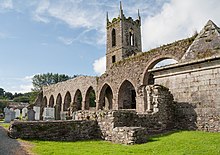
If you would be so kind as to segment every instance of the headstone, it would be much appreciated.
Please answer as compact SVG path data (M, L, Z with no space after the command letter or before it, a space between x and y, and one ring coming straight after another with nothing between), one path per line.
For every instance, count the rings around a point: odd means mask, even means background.
M10 110L7 108L4 109L5 117L4 122L6 123L10 123L12 119L11 115L12 116L11 114L11 110Z
M26 107L22 109L22 118L25 118L27 114L28 109Z
M15 118L15 111L13 109L9 111L11 111L11 120L14 120Z
M55 120L55 115L54 117L55 112L55 108L44 108L43 120Z
M78 120L78 116L75 111L74 113L73 111L72 116L72 120Z
M4 113L5 113L10 110L9 109L9 108L5 107L4 109Z
M29 109L27 113L28 121L34 121L35 119L35 111L33 109Z
M20 109L15 109L15 118L20 118Z
M35 120L40 120L40 107L34 106L33 109L35 112Z
M61 120L66 120L66 117L68 112L64 111L62 111L61 110L60 115Z

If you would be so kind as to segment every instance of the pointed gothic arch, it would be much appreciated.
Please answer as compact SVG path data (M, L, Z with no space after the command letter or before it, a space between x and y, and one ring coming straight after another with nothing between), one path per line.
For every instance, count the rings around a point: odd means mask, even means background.
M68 90L64 98L63 111L69 111L70 110L71 96L69 91Z
M95 102L96 98L96 95L94 90L92 86L90 86L87 91L86 93L85 100L85 110L95 110L96 106L96 100Z
M56 100L55 111L55 120L60 120L60 115L62 103L62 98L60 92L57 96Z
M40 120L43 120L43 116L44 108L47 107L47 101L48 103L47 98L48 97L44 96L43 99L42 105L40 109Z
M111 88L108 84L104 84L100 92L99 99L99 109L105 110L109 110L112 109L113 103L113 93Z
M121 85L119 89L118 96L118 103L119 109L136 109L136 92L135 88L131 82L127 80L125 80Z
M135 44L134 32L132 28L130 28L129 33L129 44L130 46L134 46Z
M82 94L80 90L78 88L74 96L73 105L73 111L81 110L82 108Z
M112 47L116 46L116 31L113 27L111 35L112 41Z
M49 104L48 107L54 107L54 97L55 96L51 95L49 100Z

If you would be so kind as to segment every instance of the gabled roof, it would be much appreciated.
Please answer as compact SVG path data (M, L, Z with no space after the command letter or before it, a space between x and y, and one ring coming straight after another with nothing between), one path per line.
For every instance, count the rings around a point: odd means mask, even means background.
M183 61L187 61L204 58L213 56L218 55L220 55L220 29L215 23L210 20L209 20L202 30L200 32L188 49L184 55L181 60Z

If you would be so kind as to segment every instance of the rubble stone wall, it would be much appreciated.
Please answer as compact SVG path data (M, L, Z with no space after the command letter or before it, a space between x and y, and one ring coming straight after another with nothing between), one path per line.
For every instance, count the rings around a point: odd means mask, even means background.
M20 122L15 122L11 124L8 135L13 138L32 139L48 140L61 141L74 141L81 140L96 139L100 139L100 131L98 125L96 121L39 121L33 122L35 121L29 122L22 122L18 121Z

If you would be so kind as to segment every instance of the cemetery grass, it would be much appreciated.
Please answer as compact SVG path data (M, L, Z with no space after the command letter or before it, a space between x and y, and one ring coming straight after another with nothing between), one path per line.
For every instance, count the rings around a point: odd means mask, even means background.
M178 131L180 132L175 132L167 134L160 135L152 137L149 139L148 143L136 145L129 146L118 144L114 144L110 142L104 141L91 141L69 142L63 142L45 141L33 140L29 141L34 147L30 150L34 153L38 155L52 155L50 154L58 155L62 154L63 155L72 155L70 154L79 155L123 155L121 154L130 155L166 155L170 154L175 155L218 155L220 154L220 133L212 133L197 131Z
M4 123L4 121L2 119L0 122L0 126L5 127L3 128L8 129L10 125L10 123Z

